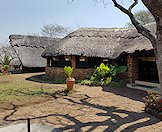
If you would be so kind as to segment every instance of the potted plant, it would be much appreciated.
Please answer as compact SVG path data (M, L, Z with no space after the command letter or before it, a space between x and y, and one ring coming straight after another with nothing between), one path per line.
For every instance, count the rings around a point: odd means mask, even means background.
M7 75L8 73L9 65L3 65L2 67L3 71L3 74Z
M2 63L2 70L4 74L8 74L9 65L11 61L13 58L10 57L5 54L5 55L0 57L2 57L1 61Z
M73 70L73 68L69 66L65 66L64 68L64 72L65 72L68 78L66 79L67 89L69 91L71 91L73 89L75 82L75 80L72 76Z

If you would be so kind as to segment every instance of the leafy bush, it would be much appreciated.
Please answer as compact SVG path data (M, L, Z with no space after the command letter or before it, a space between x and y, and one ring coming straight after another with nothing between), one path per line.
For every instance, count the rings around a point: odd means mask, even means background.
M73 77L72 76L73 70L73 68L69 66L65 66L64 69L64 71L68 77L69 78Z
M94 73L91 77L90 80L93 81L97 81L102 83L100 84L104 84L108 85L108 84L112 82L110 81L115 81L119 80L117 75L122 73L126 71L127 69L127 67L126 66L122 66L118 67L119 66L115 65L114 66L110 64L110 66L106 65L103 63L101 63L99 67L97 67Z
M122 88L126 86L126 81L124 80L121 80L117 81L112 81L112 82L108 84L104 84L109 88Z
M103 83L96 80L97 81L92 81L87 79L82 81L81 80L81 85L95 86L101 86L102 84Z
M89 85L90 86L92 82L90 82L92 81L87 79L82 81L81 80L81 85Z
M119 67L116 65L114 65L114 66L110 64L110 69L109 76L112 77L113 82L114 81L118 81L119 80L118 75L119 74L126 72L127 68L126 66L119 66Z
M105 85L112 87L124 87L126 83L126 82L119 79L118 74L120 74L126 71L127 69L127 67L126 66L122 66L118 67L119 66L115 65L114 66L110 64L110 66L106 65L103 63L101 63L99 67L97 67L95 71L91 77L90 76L90 80L87 79L82 81L81 84L85 85L94 86L100 86L104 84Z

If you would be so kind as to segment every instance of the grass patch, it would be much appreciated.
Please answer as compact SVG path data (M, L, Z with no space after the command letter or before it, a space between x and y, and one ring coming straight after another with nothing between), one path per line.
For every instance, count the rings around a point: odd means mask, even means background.
M35 81L33 80L38 79L40 81L54 84L66 84L66 78L55 78L48 76L44 74L42 75L35 76L29 79L29 77L27 80ZM78 84L82 82L82 80L77 80L79 79L75 80L75 83Z
M6 76L0 76L0 103L4 103L19 102L19 103L26 102L39 101L41 99L47 99L47 96L49 96L42 93L55 93L57 91L66 89L63 87L59 87L48 84L37 83L31 82L25 80L25 76L24 78L18 75L8 75Z

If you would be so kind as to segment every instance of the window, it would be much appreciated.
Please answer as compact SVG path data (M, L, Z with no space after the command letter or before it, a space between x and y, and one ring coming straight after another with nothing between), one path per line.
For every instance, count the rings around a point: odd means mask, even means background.
M104 62L108 62L110 60L108 58L104 58L103 61Z
M87 61L87 57L83 56L82 55L79 59L79 61L83 62L86 61Z
M70 56L66 56L64 57L65 61L71 61L71 57Z
M53 57L53 61L59 61L59 58L55 57Z

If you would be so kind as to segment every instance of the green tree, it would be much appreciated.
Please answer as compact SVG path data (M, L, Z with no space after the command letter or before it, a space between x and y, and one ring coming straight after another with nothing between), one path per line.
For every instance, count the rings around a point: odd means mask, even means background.
M141 10L134 13L135 20L136 19L143 25L153 22L155 22L155 20L153 16L150 12L151 11L145 10ZM125 25L128 27L132 27L133 25L133 24L129 22Z
M44 25L41 29L42 33L41 31L42 35L55 38L62 37L63 37L70 33L71 29L70 31L70 28L62 26L63 25L53 24L48 24Z

